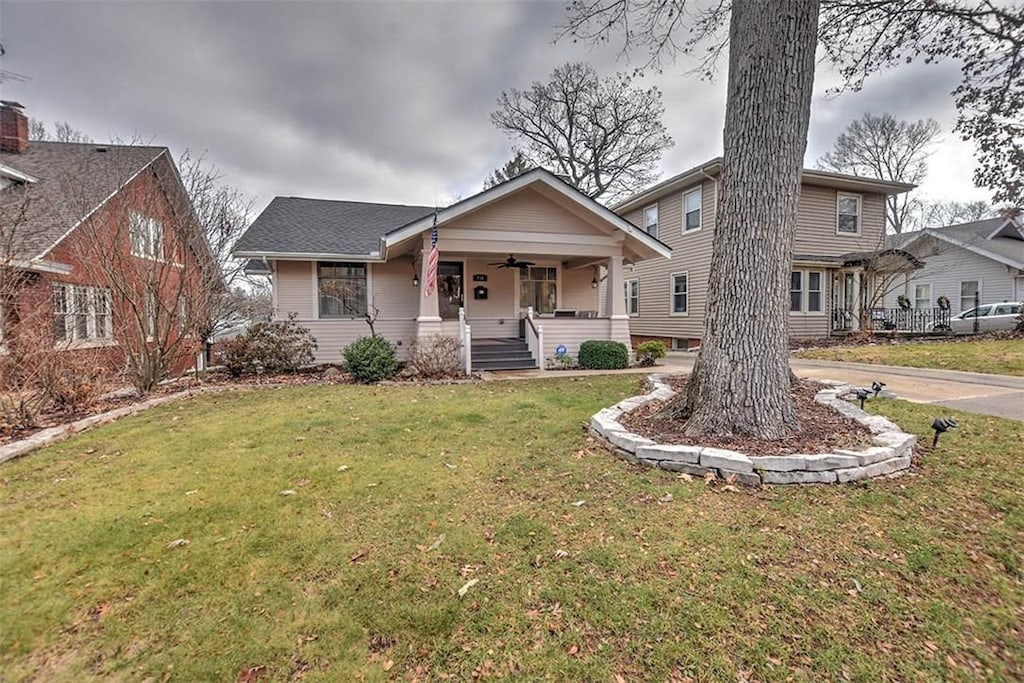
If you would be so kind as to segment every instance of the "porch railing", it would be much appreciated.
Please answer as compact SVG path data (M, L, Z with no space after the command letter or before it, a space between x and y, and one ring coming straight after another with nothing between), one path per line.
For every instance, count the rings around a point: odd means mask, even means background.
M527 308L525 320L525 335L528 348L532 355L537 361L540 371L544 371L545 367L543 335L543 326L536 324L534 319L535 315L532 306Z
M831 328L833 332L842 332L858 330L905 332L918 333L949 330L951 313L948 309L937 308L915 309L887 308L872 308L868 309L834 309L832 315L832 324Z

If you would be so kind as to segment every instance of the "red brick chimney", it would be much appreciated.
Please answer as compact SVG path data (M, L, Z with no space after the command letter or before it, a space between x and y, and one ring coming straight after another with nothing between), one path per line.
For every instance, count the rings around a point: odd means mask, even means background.
M28 142L29 122L27 117L22 111L24 107L19 103L0 99L0 152L15 153L22 153L28 148Z

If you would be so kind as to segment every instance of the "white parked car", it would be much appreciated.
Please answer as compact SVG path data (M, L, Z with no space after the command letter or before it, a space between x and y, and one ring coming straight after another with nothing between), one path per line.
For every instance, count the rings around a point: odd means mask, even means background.
M1022 303L1000 303L981 305L951 318L950 325L954 334L968 334L974 332L974 323L977 318L979 332L1000 331L1007 331L1012 330L1016 327L1022 308Z

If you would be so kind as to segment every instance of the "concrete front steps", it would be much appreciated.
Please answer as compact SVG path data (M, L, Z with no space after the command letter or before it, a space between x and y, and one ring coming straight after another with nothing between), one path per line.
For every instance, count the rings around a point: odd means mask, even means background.
M472 363L472 370L475 372L501 370L538 369L538 363L529 350L525 341L517 338L503 338L501 339L486 339L474 340L471 345Z

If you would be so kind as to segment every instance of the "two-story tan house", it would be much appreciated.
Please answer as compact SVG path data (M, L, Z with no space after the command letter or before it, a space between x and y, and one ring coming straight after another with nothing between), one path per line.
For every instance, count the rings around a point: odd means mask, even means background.
M794 245L789 330L791 337L823 337L835 332L855 330L866 324L861 312L882 305L882 273L917 268L921 263L901 252L885 249L885 196L910 191L913 185L804 169ZM613 208L617 213L673 249L670 258L640 262L626 268L624 289L634 344L649 339L662 339L670 348L683 349L699 345L703 333L721 161L719 157L656 184Z

